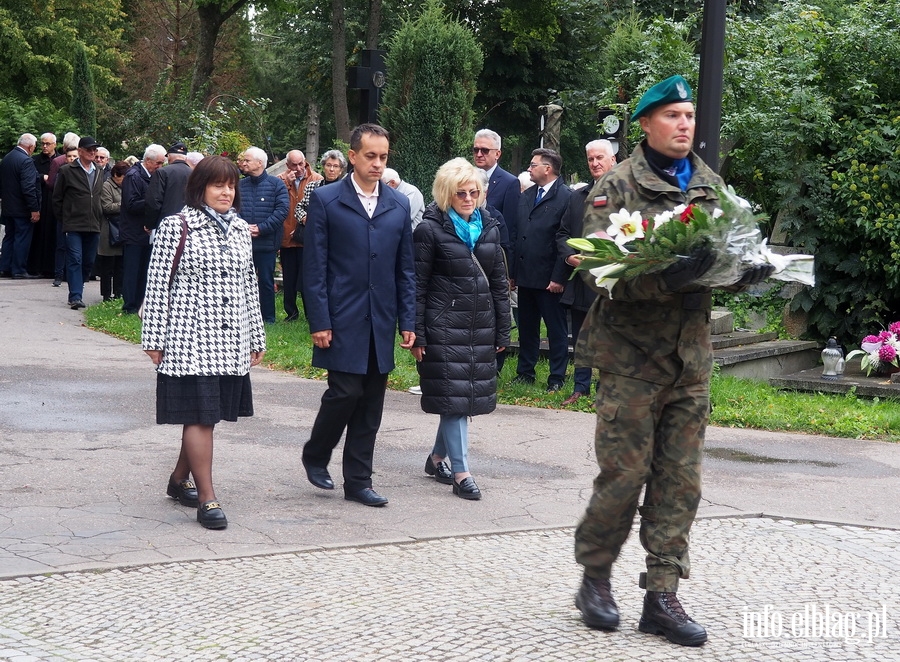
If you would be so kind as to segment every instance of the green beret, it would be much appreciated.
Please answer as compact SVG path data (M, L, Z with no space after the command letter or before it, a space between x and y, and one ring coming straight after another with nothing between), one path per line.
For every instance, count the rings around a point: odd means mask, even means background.
M644 93L631 117L631 121L635 121L655 108L662 105L673 103L688 102L692 101L692 89L686 80L681 75L675 75L656 84Z

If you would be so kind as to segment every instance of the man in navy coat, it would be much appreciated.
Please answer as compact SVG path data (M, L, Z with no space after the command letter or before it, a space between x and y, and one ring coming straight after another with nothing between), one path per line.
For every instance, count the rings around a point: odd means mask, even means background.
M40 220L41 192L38 186L39 176L31 156L37 141L34 135L27 133L20 135L17 146L0 160L0 198L2 198L2 220L6 230L0 251L0 271L17 279L38 277L27 272L26 267L34 225Z
M561 157L552 149L540 148L533 151L529 169L534 186L525 191L520 200L518 225L515 233L511 233L514 258L511 262L511 286L518 289L519 327L519 356L516 381L530 383L535 381L535 367L539 356L541 319L545 322L548 337L550 372L547 385L548 392L558 391L564 383L568 358L568 334L565 310L560 303L567 276L567 267L557 249L556 235L572 193L560 177Z
M389 501L372 489L371 474L375 440L381 421L388 373L394 368L394 339L399 327L402 348L411 348L415 340L415 274L408 198L380 182L389 154L388 132L376 124L364 124L353 129L348 157L354 172L336 184L318 188L310 198L304 238L303 284L308 322L314 346L312 365L328 370L328 385L308 442L304 445L302 460L311 484L326 490L335 488L327 468L332 452L346 429L343 463L345 499L371 506L383 506Z

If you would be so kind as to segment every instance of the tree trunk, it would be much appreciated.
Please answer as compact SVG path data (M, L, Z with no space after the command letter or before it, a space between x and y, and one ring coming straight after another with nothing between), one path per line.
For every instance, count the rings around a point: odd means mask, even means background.
M313 165L318 161L320 133L319 126L319 106L317 102L311 101L308 106L307 128L306 151L305 153L307 161Z
M368 50L374 50L378 48L378 42L382 13L382 0L369 0L369 16L366 34L365 47Z
M349 112L347 100L346 42L346 30L343 0L332 0L332 94L337 137L344 142L350 142L350 127Z
M204 89L213 75L215 47L219 32L223 24L246 5L250 0L237 0L232 4L228 4L229 0L221 0L217 2L200 3L197 7L199 22L197 53L191 84L191 96L196 99L204 92L204 99L209 96L209 91Z

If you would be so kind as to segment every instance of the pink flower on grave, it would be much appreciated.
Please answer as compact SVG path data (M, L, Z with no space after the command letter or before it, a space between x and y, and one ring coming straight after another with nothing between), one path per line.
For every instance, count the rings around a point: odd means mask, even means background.
M878 336L872 335L868 335L863 338L862 342L865 343L877 343L881 342L880 338Z
M892 334L900 335L900 321L898 321L890 324L888 328L889 332L894 333Z
M888 344L884 344L879 350L879 360L884 362L889 363L893 362L897 357L897 352L894 347Z

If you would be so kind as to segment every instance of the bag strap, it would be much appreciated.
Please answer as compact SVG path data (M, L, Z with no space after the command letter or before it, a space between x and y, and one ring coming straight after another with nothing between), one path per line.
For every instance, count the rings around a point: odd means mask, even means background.
M180 212L179 216L182 222L182 227L180 239L173 260L168 283L168 289L171 289L177 269L179 265L184 249L188 232L188 227L186 218L184 214Z

